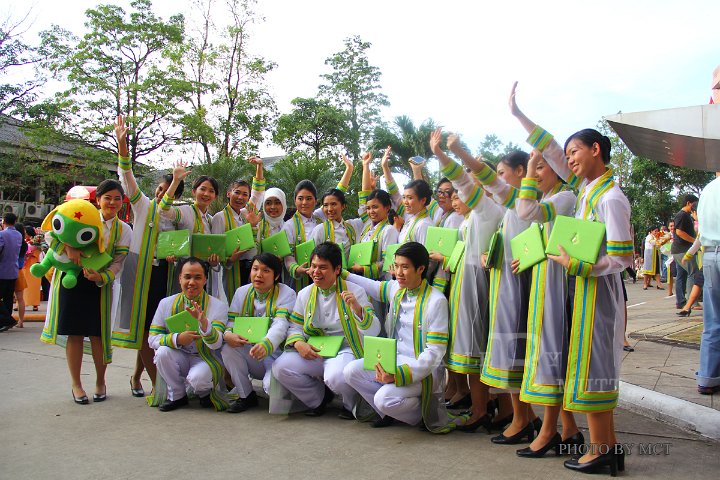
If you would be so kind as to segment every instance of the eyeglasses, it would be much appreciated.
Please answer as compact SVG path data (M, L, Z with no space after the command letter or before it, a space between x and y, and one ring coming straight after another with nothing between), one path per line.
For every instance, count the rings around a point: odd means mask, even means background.
M446 190L438 189L437 188L436 193L439 197L451 197L454 192L454 190L452 189Z

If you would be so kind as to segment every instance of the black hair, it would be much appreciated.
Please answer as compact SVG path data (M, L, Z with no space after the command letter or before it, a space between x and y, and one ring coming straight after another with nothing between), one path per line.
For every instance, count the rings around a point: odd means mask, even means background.
M205 261L193 256L183 257L178 261L177 269L178 275L178 280L182 272L183 267L187 264L199 264L203 269L206 279L209 277L209 264Z
M32 237L36 236L35 228L32 226L28 225L24 227L26 235Z
M324 199L328 196L334 196L340 201L341 205L345 206L347 204L345 194L341 190L334 188L333 188L324 193L322 197L321 202L324 203Z
M429 254L426 248L423 244L416 242L407 242L397 249L394 256L401 256L409 259L415 268L417 269L422 266L425 267L422 273L422 278L426 278L428 273L429 261Z
M419 198L425 199L425 207L429 204L432 199L432 191L429 185L426 181L422 180L414 180L405 186L405 190L412 189Z
M175 199L179 199L184 191L184 180L181 180L178 185L175 192L174 197ZM161 179L161 183L167 183L169 187L173 180L173 176L172 172L167 174L163 175Z
M277 256L264 251L263 253L258 254L253 258L252 262L258 261L260 263L268 267L273 271L274 279L275 284L280 283L283 269L282 261Z
M695 203L698 201L698 197L692 193L688 193L683 196L683 201L682 206L684 207L685 206L689 203Z
M3 215L3 220L6 225L14 225L17 221L17 217L14 213L10 212L8 212Z
M119 181L111 179L104 180L97 186L95 194L96 201L100 202L99 201L99 197L110 191L114 190L118 190L121 196L124 196L124 190L122 186Z
M608 137L593 129L583 129L571 135L566 141L564 147L564 151L567 151L568 143L575 138L590 148L596 143L599 145L602 159L605 165L609 164L610 160L611 143Z
M524 172L527 172L527 166L529 159L529 154L521 150L514 150L507 154L502 157L499 161L499 163L504 163L509 166L513 170L520 166L524 167L523 168Z
M697 201L693 201L691 205L691 212L693 212L697 211L698 203ZM17 226L16 227L17 229Z
M247 181L239 179L236 179L229 184L227 191L230 192L236 188L237 187L246 187L250 193L252 189L251 186Z
M367 198L367 201L373 200L377 200L380 204L388 208L392 206L392 201L389 193L385 191L380 189L376 189L371 192Z
M15 230L19 232L23 237L24 239L25 234L25 230L26 232L24 225L21 223L17 222L14 226Z
M210 182L213 187L217 196L219 192L219 185L216 179L210 176L206 175L201 175L193 182L192 187L193 191L197 189L202 183L206 181Z
M312 181L306 179L299 182L296 186L294 192L293 198L297 197L300 190L307 190L311 192L313 196L317 199L317 190L315 186Z
M437 184L437 188L439 188L440 185L444 183L450 183L452 186L452 182L446 177L442 177L438 182ZM454 191L454 186L453 189Z
M342 253L339 246L332 242L323 242L316 246L310 257L310 261L316 256L321 259L329 261L334 269L342 265Z
M22 223L17 222L14 226L15 230L17 230L21 235L22 236L21 247L19 254L20 258L24 257L28 249L28 245L26 241L24 239L26 231L27 226L26 228Z

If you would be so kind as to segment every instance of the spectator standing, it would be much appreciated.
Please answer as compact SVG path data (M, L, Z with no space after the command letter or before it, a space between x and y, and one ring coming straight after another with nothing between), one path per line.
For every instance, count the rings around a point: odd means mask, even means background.
M13 327L17 322L12 318L13 300L16 282L18 275L18 259L21 247L23 241L22 236L14 227L17 219L16 215L12 213L7 213L3 216L2 223L3 230L0 233L0 332L5 331Z
M683 198L683 206L680 211L676 214L674 221L675 227L673 232L674 236L673 244L671 248L671 253L674 259L677 274L675 285L675 301L677 309L682 309L686 301L686 286L691 290L698 267L696 258L694 257L683 264L682 258L692 245L696 236L694 220L691 214L693 203L697 202L698 198L692 194L686 194Z

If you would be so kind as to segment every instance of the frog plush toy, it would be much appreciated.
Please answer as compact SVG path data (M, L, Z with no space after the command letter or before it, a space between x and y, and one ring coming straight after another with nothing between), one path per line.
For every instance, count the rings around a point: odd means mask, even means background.
M104 252L103 227L100 212L94 205L85 200L74 199L61 204L48 214L41 225L41 230L49 231L53 241L42 262L31 265L30 272L33 276L40 278L52 267L65 273L62 279L62 285L69 289L75 287L82 268L71 261L65 252L65 245L80 249L82 257L88 257Z

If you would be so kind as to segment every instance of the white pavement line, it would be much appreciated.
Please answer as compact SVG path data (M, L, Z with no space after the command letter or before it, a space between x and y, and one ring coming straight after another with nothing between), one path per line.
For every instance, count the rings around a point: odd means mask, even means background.
M627 306L627 308L630 308L646 304L648 302L642 302L640 303L639 303Z
M643 415L716 440L720 440L720 411L671 396L621 381L620 388L619 406Z

